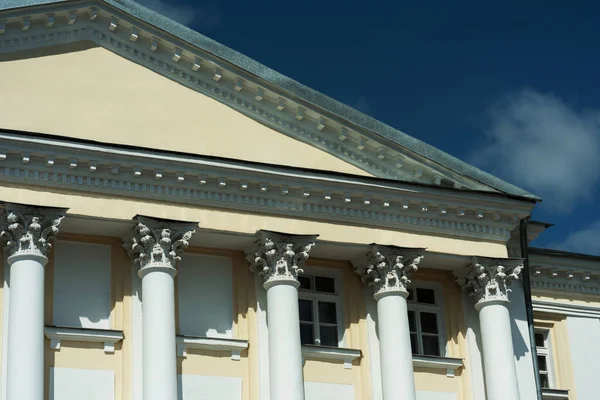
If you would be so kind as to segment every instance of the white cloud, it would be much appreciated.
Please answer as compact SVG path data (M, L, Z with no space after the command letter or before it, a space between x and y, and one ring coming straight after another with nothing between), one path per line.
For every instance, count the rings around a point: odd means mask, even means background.
M489 119L490 123L483 146L471 156L472 162L509 181L526 188L543 197L545 206L555 211L568 212L577 201L589 198L600 178L600 110L577 110L552 94L542 94L532 90L522 90L495 104L489 111Z
M194 27L201 29L205 29L217 26L221 23L221 15L214 3L207 3L195 6L183 5L168 3L167 0L138 0L139 3L184 25L189 25L193 23Z
M553 243L550 247L573 252L588 254L600 255L600 231L600 221L596 221L595 223L579 231L571 232L563 242L557 243Z

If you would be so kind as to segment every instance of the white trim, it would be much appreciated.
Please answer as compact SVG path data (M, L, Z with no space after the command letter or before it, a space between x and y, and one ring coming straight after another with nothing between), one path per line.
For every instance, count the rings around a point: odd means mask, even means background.
M336 348L336 347L323 346L303 345L302 348L302 353L305 359L329 360L342 361L345 369L351 369L353 361L361 356L361 351L357 349Z
M463 367L463 361L462 359L446 357L437 357L429 356L413 355L413 367L419 367L437 369L446 369L446 375L449 377L454 377L456 369Z
M231 351L231 360L239 361L241 358L240 354L244 350L248 348L248 341L246 340L229 339L221 338L199 337L182 336L178 335L176 339L177 345L177 356L185 358L187 357L187 349L199 349L215 351Z
M114 353L115 349L115 344L124 339L123 331L73 328L67 327L45 327L45 335L50 341L50 347L55 350L60 350L61 346L61 341L68 341L100 343L104 343L104 349L105 353Z
M587 305L558 303L558 302L541 301L533 300L533 311L536 312L549 313L572 316L579 317L583 317L599 319L600 317L600 307L596 307Z

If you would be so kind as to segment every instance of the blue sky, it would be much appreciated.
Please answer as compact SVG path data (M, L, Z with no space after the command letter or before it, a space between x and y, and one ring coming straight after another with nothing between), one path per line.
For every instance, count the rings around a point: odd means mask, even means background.
M533 213L535 219L556 224L535 241L534 245L600 255L600 91L600 53L598 49L600 6L591 1L569 6L566 2L450 2L444 1L410 2L331 0L293 2L271 1L138 0L144 4L307 85L437 147L542 196L544 200Z

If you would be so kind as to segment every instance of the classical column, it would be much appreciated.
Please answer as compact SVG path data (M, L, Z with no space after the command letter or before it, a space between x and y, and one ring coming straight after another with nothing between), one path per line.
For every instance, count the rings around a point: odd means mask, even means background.
M10 269L10 294L8 324L7 367L7 400L44 400L44 268L48 261L47 255L51 247L50 241L58 232L58 226L66 213L66 209L45 208L11 204L6 204L2 219L2 229L0 233L0 240L8 253L7 263Z
M140 216L136 216L136 225L123 243L130 256L140 265L139 275L142 280L142 366L143 396L144 400L174 400L178 399L177 386L174 277L177 271L176 265L195 230L197 223L162 221Z
M476 300L475 307L479 314L481 337L484 366L487 400L520 400L511 328L511 318L509 313L508 286L512 280L517 280L523 267L523 259L494 259L476 257L467 269L457 274L457 282L472 293Z
M423 257L424 249L406 248L391 246L372 245L371 250L367 255L365 260L355 263L355 270L374 291L374 297L377 303L377 323L380 352L383 400L412 400L416 399L407 306L406 299L408 295L407 286L410 282L409 275L418 269L417 265Z
M263 286L267 292L267 315L269 350L270 397L274 400L304 400L303 365L301 347L298 305L298 273L302 273L302 267L309 256L309 251L314 245L318 235L293 235L261 230L252 250L247 253L247 259L250 263L250 268L264 278Z

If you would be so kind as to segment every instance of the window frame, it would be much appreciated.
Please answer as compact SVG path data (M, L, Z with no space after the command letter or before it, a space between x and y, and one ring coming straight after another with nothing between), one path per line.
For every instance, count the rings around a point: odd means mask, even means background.
M553 361L551 335L551 329L549 328L534 326L534 334L544 334L544 346L542 347L534 343L536 350L536 354L538 357L543 356L546 358L546 372L548 379L548 388L541 388L544 389L557 389L554 371L554 366ZM540 375L539 362L538 364L538 375Z
M425 304L407 300L407 311L415 311L415 317L416 333L418 341L418 347L421 351L421 353L412 354L415 356L429 356L422 353L423 347L423 335L420 324L420 312L436 313L438 330L438 340L439 356L444 357L448 356L448 347L446 330L447 330L443 299L443 288L441 284L437 282L415 280L409 285L408 290L413 290L415 294L417 288L434 290L435 305L431 304ZM426 333L425 336L433 336L435 335Z
M320 323L318 319L318 301L334 303L336 308L336 315L338 343L335 347L344 348L346 342L345 337L346 331L343 325L344 319L342 314L343 310L342 271L337 269L309 266L303 267L304 272L298 276L320 276L334 279L335 293L330 293L318 292L300 288L298 290L298 299L308 300L312 301L313 315L313 332L315 343L306 343L309 345L322 346L321 343L317 344L317 340L320 340L320 326L334 326L330 323Z

